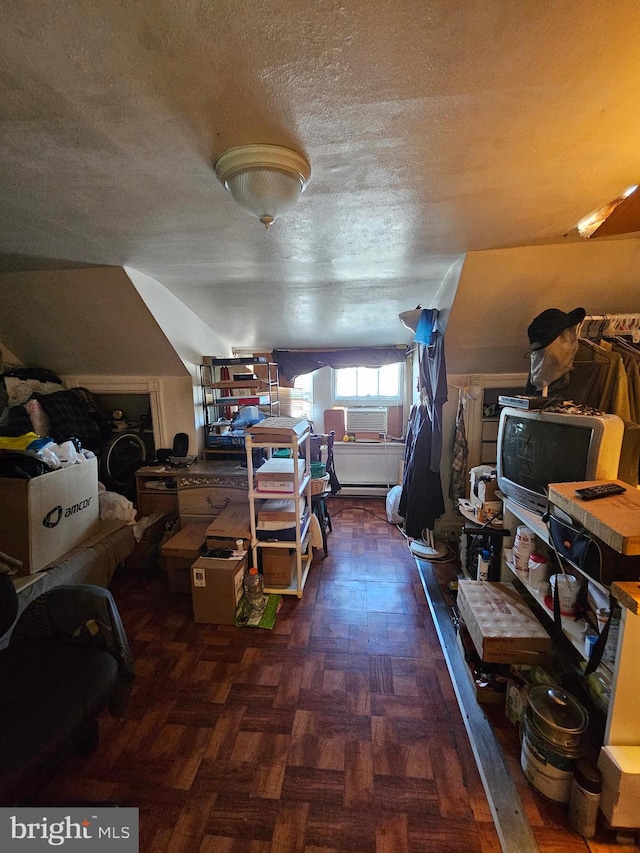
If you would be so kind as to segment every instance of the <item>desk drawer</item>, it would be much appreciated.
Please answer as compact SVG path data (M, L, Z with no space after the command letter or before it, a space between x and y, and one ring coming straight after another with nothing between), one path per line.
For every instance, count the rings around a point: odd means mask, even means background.
M231 502L248 502L248 484L245 478L244 482L236 479L226 483L216 483L206 482L207 478L201 478L203 482L185 479L184 483L178 482L178 508L181 519L186 516L194 517L199 516L213 519Z

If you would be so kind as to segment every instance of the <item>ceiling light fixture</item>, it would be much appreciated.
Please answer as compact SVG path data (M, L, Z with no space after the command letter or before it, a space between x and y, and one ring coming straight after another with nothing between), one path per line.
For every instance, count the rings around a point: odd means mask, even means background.
M214 163L214 169L218 178L242 208L257 218L268 228L276 218L294 208L301 192L305 189L311 174L309 162L300 153L284 147L266 144L256 144L232 148L220 156Z
M591 213L579 221L575 227L579 234L586 239L595 236L610 236L622 233L629 233L639 228L637 213L637 197L631 201L639 185L631 185L620 196L601 208ZM617 214L610 220L613 213ZM609 219L610 225L605 225Z
M401 322L408 330L415 334L422 315L423 310L419 304L415 309L403 312L398 315Z

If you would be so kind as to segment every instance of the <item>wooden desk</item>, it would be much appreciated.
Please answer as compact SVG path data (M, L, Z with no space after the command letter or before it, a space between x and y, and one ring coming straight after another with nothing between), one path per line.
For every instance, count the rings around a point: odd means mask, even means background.
M155 466L145 466L137 470L135 474L136 482L136 506L139 516L148 516L160 512L164 514L178 511L177 487L175 477L176 470L164 465Z

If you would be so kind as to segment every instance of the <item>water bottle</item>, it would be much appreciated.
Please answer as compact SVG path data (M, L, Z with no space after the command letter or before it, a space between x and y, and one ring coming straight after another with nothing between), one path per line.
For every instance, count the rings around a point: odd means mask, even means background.
M267 599L264 594L264 585L263 578L257 568L253 567L245 574L244 583L244 589L245 597L248 603L253 610L260 611L265 608Z
M490 563L491 554L489 549L483 549L478 558L478 563L477 580L485 581L489 581Z

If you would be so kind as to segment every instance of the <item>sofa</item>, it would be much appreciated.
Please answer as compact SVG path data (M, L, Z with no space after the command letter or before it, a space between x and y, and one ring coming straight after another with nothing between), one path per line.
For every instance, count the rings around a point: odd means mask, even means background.
M100 519L98 532L65 554L48 567L36 573L23 575L12 575L14 587L18 595L18 614L43 593L63 584L94 584L108 588L119 565L125 562L135 549L136 542L132 526L115 519ZM0 638L0 650L9 644L10 631Z
M12 577L0 574L0 635L10 634L8 645L0 651L0 757L0 805L25 805L71 750L94 747L97 743L97 716L107 707L115 717L124 718L134 675L134 668L126 635L112 594L107 588L91 584L64 584L56 586L32 600L17 618L19 603Z
M30 575L2 574L2 564L11 571L15 562L3 554L0 563L0 711L0 804L12 805L26 802L72 749L96 746L98 732L96 716L107 707L118 717L124 716L128 694L133 678L133 664L117 607L108 588L116 569L132 552L136 544L132 527L116 520L101 520L98 532L42 571Z

